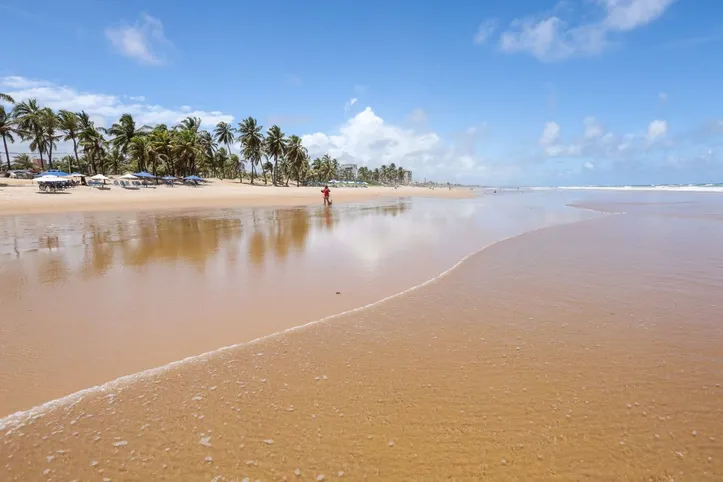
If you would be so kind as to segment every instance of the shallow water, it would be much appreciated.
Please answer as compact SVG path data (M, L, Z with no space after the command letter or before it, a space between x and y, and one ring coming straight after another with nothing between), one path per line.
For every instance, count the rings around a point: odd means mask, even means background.
M483 245L537 227L591 216L587 213L557 204L529 204L520 195L457 201L411 199L375 204L340 205L333 208L239 209L129 213L85 213L0 217L0 304L3 313L0 334L0 416L127 375L224 346L244 342L343 311L371 303L429 279Z
M374 306L255 343L201 357L131 381L113 384L52 408L5 420L0 452L0 480L243 480L295 480L334 479L421 480L592 480L715 481L723 479L723 326L719 315L723 289L723 256L716 241L723 238L722 205L717 198L678 195L674 197L577 195L544 193L463 203L474 206L474 215L456 221L466 238L451 223L441 232L455 235L406 254L425 265L459 248L457 256L491 239L514 236L526 221L529 229L555 225L490 246L434 282ZM437 204L418 203L403 214L415 213L419 224ZM625 215L604 215L564 207L565 202Z

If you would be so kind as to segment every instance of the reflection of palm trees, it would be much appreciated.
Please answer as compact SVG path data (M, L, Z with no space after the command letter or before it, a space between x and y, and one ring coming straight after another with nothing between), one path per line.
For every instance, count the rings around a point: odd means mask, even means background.
M294 209L262 210L252 210L252 217L254 228L248 244L248 259L254 264L262 264L268 254L273 253L275 259L284 261L292 248L298 251L303 251L310 231L310 212L305 208L296 208ZM260 221L262 211L266 214L264 222Z
M64 280L68 275L68 269L65 263L64 257L58 249L60 245L58 236L45 236L38 239L38 246L43 249L47 249L47 252L41 254L43 257L38 268L38 278L41 283L52 283Z
M183 259L197 266L204 266L207 260L213 255L218 252L222 244L229 244L237 242L241 235L241 220L232 218L208 218L197 216L170 217L161 215L145 217L139 220L138 233L131 239L126 238L121 247L124 262L129 265L138 266L155 261L175 261Z

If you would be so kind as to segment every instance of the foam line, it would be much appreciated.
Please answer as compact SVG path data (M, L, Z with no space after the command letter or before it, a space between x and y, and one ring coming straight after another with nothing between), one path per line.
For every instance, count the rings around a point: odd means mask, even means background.
M275 337L302 330L311 326L340 317L362 311L393 299L397 298L435 282L449 274L469 259L496 245L534 232L561 226L595 220L619 213L609 213L599 217L568 222L537 228L500 239L484 246L463 257L451 267L437 275L421 283L371 303L336 314L331 315L248 341L223 347L197 355L190 356L164 365L121 377L105 383L81 390L63 397L49 401L24 411L19 411L0 419L0 431L8 431L12 433L15 429L23 426L26 422L43 416L57 409L64 408L68 409L79 402L87 395L103 393L111 393L141 380L165 373L174 368L190 363L205 361L214 356L235 349L256 344Z

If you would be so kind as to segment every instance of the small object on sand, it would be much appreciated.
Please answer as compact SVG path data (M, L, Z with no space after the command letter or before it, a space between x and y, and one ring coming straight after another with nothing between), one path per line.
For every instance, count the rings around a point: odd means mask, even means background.
M389 447L393 447L394 445L394 441L390 440L389 442L388 440L388 445Z
M210 456L206 456L208 457L205 457L204 461L207 463L209 463L213 462L213 458Z
M338 295L342 294L338 291L335 293Z
M296 468L294 473L297 477L301 476L301 470L298 468Z
M346 474L345 473L344 471L340 471L337 473L338 477L342 477Z
M316 479L319 482L323 481L325 478L326 477L322 474L321 474L317 476Z
M264 443L268 445L272 445L274 441L271 439L266 439L262 441L264 442Z

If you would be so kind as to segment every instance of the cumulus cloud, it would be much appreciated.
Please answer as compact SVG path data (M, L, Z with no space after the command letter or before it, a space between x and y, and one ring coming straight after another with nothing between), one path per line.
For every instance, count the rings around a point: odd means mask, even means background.
M7 93L19 101L35 98L41 106L46 106L58 110L63 109L75 112L85 111L101 125L108 125L116 120L124 113L132 114L138 123L151 125L161 123L174 124L189 116L199 117L207 128L221 121L232 122L234 116L218 111L209 111L194 109L186 106L179 108L171 108L144 102L145 97L139 96L127 98L132 102L124 102L123 97L100 93L80 92L70 87L45 81L39 81L16 76L10 77L0 77L0 90Z
M668 94L664 92L662 92L658 94L658 97L661 103L666 103L668 99Z
M602 124L594 116L587 116L582 123L582 133L572 140L564 142L560 134L560 128L557 124L548 122L545 127L539 143L547 157L589 158L600 159L627 160L638 158L656 150L669 150L676 147L674 142L666 138L668 131L668 123L664 120L652 120L645 131L619 134L606 131Z
M550 121L546 123L544 127L543 132L539 140L540 145L543 147L548 147L554 145L558 141L560 134L560 126L555 122Z
M486 166L461 140L458 144L447 142L434 132L422 132L390 124L376 114L369 106L365 109L346 121L334 134L318 132L302 136L302 141L312 158L328 154L343 163L354 163L372 168L393 162L413 170L416 178L441 174L448 176L478 174L485 172ZM469 138L470 134L464 133L462 137Z
M500 49L507 53L529 53L541 61L556 61L576 56L599 54L608 46L612 35L630 31L646 25L659 18L677 0L592 0L592 4L597 10L591 14L597 20L581 22L567 21L562 18L564 12L557 12L515 19L500 36Z
M165 54L174 45L166 38L162 22L156 18L144 13L141 17L140 21L132 25L123 24L106 28L105 34L111 45L118 53L146 65L161 65L165 63Z
M667 134L668 128L667 121L663 120L654 120L649 123L647 133L647 137L650 142L655 141L663 137Z
M497 28L498 22L496 19L487 19L480 24L475 34L473 39L474 43L479 45L486 43L489 38L494 34Z

